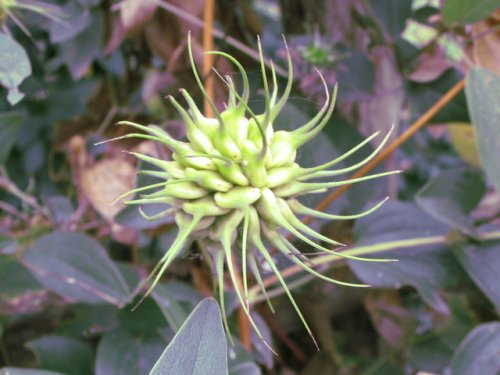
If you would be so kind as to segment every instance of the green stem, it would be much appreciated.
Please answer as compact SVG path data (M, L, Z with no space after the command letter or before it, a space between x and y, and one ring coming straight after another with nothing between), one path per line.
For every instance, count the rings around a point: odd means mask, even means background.
M447 240L447 235L412 238L403 240L391 241L375 244L353 247L342 252L345 255L359 256L360 255L371 255L395 249L410 248L421 246L430 245L445 244ZM310 260L310 266L315 267L326 264L338 262L344 260L342 257L332 254L328 254ZM254 304L265 300L264 296L260 295L259 290L259 286L255 285L248 291L251 297L250 304ZM476 237L481 241L500 240L500 231L493 231L481 233ZM285 269L280 272L283 278L291 276L305 271L299 266L295 265ZM315 278L312 275L311 277L303 277L288 285L291 291ZM265 287L270 287L279 282L274 275L262 281ZM274 297L286 292L279 288L268 291L268 297Z

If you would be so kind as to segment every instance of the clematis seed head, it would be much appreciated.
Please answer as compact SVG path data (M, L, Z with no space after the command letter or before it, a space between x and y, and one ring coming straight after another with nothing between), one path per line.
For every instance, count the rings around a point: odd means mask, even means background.
M177 237L144 283L150 283L144 297L150 293L168 267L186 248L192 241L196 241L203 254L210 258L217 278L224 325L228 329L224 305L224 271L228 271L239 302L258 336L262 336L250 313L247 271L251 272L263 293L267 297L260 273L261 265L265 264L274 272L307 330L312 335L310 330L273 259L272 249L285 256L305 271L329 282L356 287L367 285L349 283L324 276L312 268L306 257L284 236L286 232L309 244L319 252L368 261L381 261L349 256L317 243L321 241L335 247L341 244L315 231L300 221L299 215L308 215L326 219L349 219L362 217L380 206L382 202L366 212L345 217L326 214L307 207L298 202L297 197L335 187L389 175L399 171L376 174L353 180L324 181L324 178L344 173L368 163L387 141L390 133L383 139L379 147L367 158L350 167L339 169L331 169L369 142L376 134L334 160L313 168L303 168L295 162L298 148L319 134L331 118L337 93L336 84L330 93L323 78L326 100L322 108L310 121L293 131L275 130L272 124L288 100L293 80L293 69L290 54L287 47L288 81L280 98L275 69L271 63L270 78L265 67L260 40L258 44L264 93L265 111L256 115L249 107L249 81L244 69L234 57L222 52L209 52L222 56L236 65L242 77L243 85L241 95L229 77L222 78L227 86L229 98L225 109L220 113L204 89L193 59L189 35L188 51L194 76L201 91L215 113L215 118L205 118L186 89L180 91L187 104L187 110L171 96L170 101L183 119L187 132L187 141L176 140L158 126L146 126L126 121L119 123L141 131L127 136L156 141L171 149L173 161L160 160L148 155L133 153L137 158L158 169L142 172L159 179L158 183L130 191L128 195L152 191L126 203L140 205L163 202L169 204L170 208L152 218L174 215L179 230ZM272 91L269 87L269 77L272 82Z

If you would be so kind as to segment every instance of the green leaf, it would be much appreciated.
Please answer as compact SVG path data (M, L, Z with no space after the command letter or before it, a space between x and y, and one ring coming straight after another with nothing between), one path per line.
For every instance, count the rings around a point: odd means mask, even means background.
M477 285L492 302L499 313L500 311L500 281L500 274L498 271L498 266L500 263L500 242L496 241L482 244L481 246L471 245L461 246L457 245L454 249L454 254L469 276L474 280Z
M190 311L192 311L194 306L188 306L180 300L179 295L176 295L176 287L180 285L196 296L196 298L188 302L197 302L201 299L194 289L191 289L189 286L178 283L167 283L165 284L158 284L153 291L152 296L155 301L161 310L171 329L175 332L177 332L188 317Z
M82 341L66 337L54 335L47 335L28 342L26 346L33 351L41 368L61 372L68 375L87 375L93 372L93 366L94 358L90 346Z
M262 373L260 367L253 362L255 359L253 355L247 351L243 345L238 338L234 337L233 338L235 346L228 346L228 351L227 355L228 361L229 375L261 375Z
M230 368L229 373L229 375L260 375L263 373L262 372L259 366L253 362L244 362Z
M471 115L472 121L476 125L479 154L483 168L498 192L500 192L500 169L497 164L500 159L500 133L498 123L500 116L500 76L484 68L476 68L471 70L467 79L465 89L467 100L467 104Z
M382 25L385 30L394 38L398 37L405 27L406 21L411 15L412 0L370 0L370 5L377 19Z
M440 294L441 289L457 285L463 276L461 268L450 252L445 246L419 246L399 250L397 247L389 252L378 256L398 259L398 262L382 263L377 263L358 261L349 261L349 265L355 273L363 282L378 287L398 289L405 285L411 285L416 289L424 301L437 311L447 315L450 311ZM448 229L445 225L435 220L420 209L415 204L390 201L377 211L359 220L355 226L355 236L359 245L370 244L407 239L415 239L415 245L419 245L418 238L439 235L443 235Z
M418 320L417 337L413 338L409 354L408 362L420 371L425 371L437 374L447 374L445 370L449 365L454 352L458 347L460 343L466 336L477 324L475 313L466 296L455 293L447 295L447 301L450 307L451 312L445 321L437 321L433 319L433 313L419 306L412 305L411 310Z
M18 103L25 95L19 91L18 87L24 79L31 75L31 65L28 57L23 47L15 40L5 34L0 32L0 85L4 86L8 91L7 99L11 105Z
M74 337L91 337L103 332L108 332L116 326L116 317L118 310L115 306L107 304L100 305L82 304L84 303L71 305L68 310L71 314L70 318L64 320L58 327L56 333L60 335Z
M145 299L133 312L132 309L138 301L138 298L129 305L119 311L118 320L121 327L122 327L134 335L155 335L158 331L163 331L167 329L167 322L160 309L154 301L150 298Z
M32 292L42 290L41 286L29 271L10 256L0 255L0 273L1 277L0 290L0 298L5 298L12 299Z
M0 164L5 163L10 152L15 143L21 125L24 117L22 113L16 112L5 112L0 114L0 138L2 141L2 147L0 147Z
M222 324L220 310L216 301L212 298L207 298L200 302L163 353L149 374L174 375L200 375L215 374L219 375L228 374L227 358L226 354L227 350L227 344Z
M72 39L88 27L91 22L91 16L90 11L76 2L68 2L62 9L66 19L62 22L50 22L50 39L51 43L56 44Z
M372 97L374 92L375 80L375 66L367 57L364 53L357 49L348 49L342 52L348 56L346 58L340 61L336 70L338 83L340 88L339 93L339 97L352 101L366 100Z
M60 53L62 59L68 68L74 80L78 80L85 76L89 69L92 62L100 54L100 46L103 26L102 17L98 14L93 14L91 18L92 20L91 24L83 31L78 34L75 38L68 40L60 44Z
M473 330L462 342L452 358L451 367L453 375L497 375L500 368L500 323L495 322L480 325Z
M55 232L41 237L34 242L24 253L24 261L35 277L46 287L52 291L70 300L96 304L106 302L121 306L128 302L130 293L127 285L120 272L99 243L89 236L78 233Z
M60 195L44 197L44 202L49 210L53 223L57 226L63 225L67 225L71 222L72 216L74 212L74 208L70 198Z
M447 26L464 25L476 22L486 18L497 9L500 7L498 0L446 0L442 12L444 21Z
M430 108L454 85L462 78L461 74L458 70L448 69L437 79L431 82L422 83L418 83L410 81L407 84L406 90L408 94L412 121L418 118ZM469 122L469 115L467 111L467 107L465 98L465 94L461 92L435 115L431 121L432 123L457 122Z
M165 347L165 337L172 333L168 329L166 321L159 308L152 299L148 298L141 303L135 310L131 311L137 300L120 310L113 320L114 326L112 330L103 335L97 350L96 367L96 374L106 375L111 374L147 374L151 369Z
M0 375L65 375L58 372L49 371L34 369L16 368L10 367L5 367L0 369Z
M8 236L0 234L0 255L7 255L16 253L17 249L18 249L19 245L18 241L10 236Z
M476 169L468 168L456 168L458 169L447 170L443 172L438 176L427 183L417 194L415 199L417 204L430 215L437 220L470 234L473 232L471 220L467 215L474 209L481 199L486 190L483 174Z
M123 375L136 375L147 374L153 366L156 360L161 354L165 345L165 341L156 333L155 335L134 335L128 331L122 328L118 328L104 335L100 341L97 350L95 374L100 375L120 374Z

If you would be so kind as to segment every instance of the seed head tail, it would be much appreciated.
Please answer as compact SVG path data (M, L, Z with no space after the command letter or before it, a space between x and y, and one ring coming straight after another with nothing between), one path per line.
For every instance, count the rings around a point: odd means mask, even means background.
M350 156L367 144L373 139L378 136L380 132L378 131L373 134L348 151L347 152L332 160L331 161L315 167L305 169L305 171L310 172L316 172L330 167L342 161Z
M141 170L137 172L138 174L145 175L162 179L166 180L170 178L171 177L167 172L154 170Z
M248 103L250 88L248 77L245 70L241 64L237 59L230 55L226 53L219 51L209 51L204 53L206 54L222 56L227 59L231 61L237 68L242 77L243 83L243 91L240 97L238 94L240 100L240 104L244 103L246 104Z
M352 255L346 254L341 251L332 250L316 244L318 246L312 246L323 252L330 254L335 255L341 258L350 259L359 261L370 262L391 262L396 261L395 259L377 258L370 258L360 257ZM288 248L296 248L287 238L282 237L282 241L285 242ZM311 261L306 263L312 265ZM317 255L321 254L316 253Z
M273 89L271 94L270 103L271 108L274 107L277 99L278 91L278 85L277 80L276 71L274 67L274 64L271 59L270 63L271 69L271 73L272 79Z
M262 241L256 241L255 244L258 249L266 261L273 271L276 277L280 283L288 297L290 301L301 321L304 327L308 333L312 340L317 350L319 351L319 347L315 338L301 311L291 293L287 285L280 272L274 263L272 258L263 244Z
M278 201L279 205L279 209L280 209L285 219L293 226L298 230L302 231L310 236L331 244L338 246L345 246L344 244L340 243L329 238L317 232L302 222L295 216L285 200L279 198Z
M146 126L129 121L121 121L116 123L116 125L123 125L130 126L143 131L148 134L156 136L159 138L162 138L166 136L170 137L168 133L157 127Z
M275 311L275 310L271 302L261 276L255 255L252 251L249 254L249 260L248 258L250 268L255 279L256 280L270 310L274 315Z
M231 232L225 230L224 236L223 243L224 250L229 273L237 296L241 306L250 323L254 329L257 335L261 340L265 342L262 334L251 315L249 310L247 307L242 295L236 273L232 258L230 238Z
M337 215L329 214L319 211L315 210L303 205L299 201L294 199L288 200L288 204L294 212L298 214L312 216L325 219L334 220L352 220L357 219L363 217L372 213L381 207L389 198L388 196L381 201L369 209L358 214L350 215Z
M136 193L160 187L164 187L166 183L164 182L160 182L162 183L158 183L138 188L134 189L131 190L121 195L112 202L111 205L115 204L122 199L128 196Z
M174 215L177 210L176 208L170 208L159 213L154 215L148 215L143 211L141 207L139 207L138 210L142 217L149 221L153 221L172 215L173 213Z
M163 160L155 158L150 156L135 152L123 151L126 153L134 156L140 160L155 166L166 171L168 167L168 161Z
M154 204L159 203L168 204L172 204L172 199L174 198L168 197L161 197L157 198L149 198L132 200L124 202L124 205L130 205L149 204Z
M301 135L298 142L297 147L299 147L306 143L313 138L319 134L330 119L333 113L335 107L338 89L338 84L335 84L333 90L331 99L330 104L327 110L322 119L316 127L309 131Z
M172 245L145 280L140 285L139 290L142 289L154 276L154 280L148 289L141 298L139 302L134 306L133 310L135 310L145 298L149 296L165 271L182 250L186 242L189 235L201 220L202 216L194 216L190 224L180 229L178 234Z
M285 89L282 96L276 105L272 107L271 114L271 121L274 121L284 106L288 99L291 92L292 87L293 83L293 66L291 54L284 36L283 37L284 43L287 55L288 72L287 83Z
M244 209L244 214L242 236L241 254L242 260L242 266L241 264L242 270L243 288L247 309L249 309L248 281L247 272L247 255L248 237L249 221L249 217L250 213L248 208Z
M370 285L345 282L330 278L316 271L296 257L288 257L290 259L305 271L319 278L324 280L335 284L353 287L370 287ZM276 246L278 250L286 256L291 250L292 252L293 245L280 235L277 235L268 237ZM266 232L266 237L268 234Z
M334 187L339 187L345 185L350 185L355 183L369 180L382 177L401 173L401 170L394 170L396 171L391 171L347 180L341 181L328 182L306 183L298 183L290 188L281 190L280 188L274 190L275 194L279 197L287 197L298 196L306 194L324 189L328 189Z
M232 346L236 345L235 344L230 331L229 326L227 319L227 315L225 307L224 290L224 251L218 251L215 255L215 264L218 282L218 286L219 298L221 309L221 313L224 327L228 337Z
M224 129L225 125L218 110L210 96L206 91L199 75L196 68L192 51L191 32L188 32L188 53L191 66L195 79L204 97L211 108L213 112L216 116L222 129Z
M316 243L305 236L301 233L299 231L295 226L289 223L287 219L283 215L281 211L274 217L279 218L279 224L284 228L294 235L298 238L315 248L321 251L328 253L336 253L331 250L324 247ZM342 246L343 244L337 242L335 243ZM306 258L305 258L307 262L310 261ZM275 211L278 212L279 208Z
M270 94L267 79L266 69L265 64L260 37L257 35L257 39L261 70L264 89L265 107L264 123L263 126L264 131L267 130L270 123L271 109ZM264 135L263 141L264 145L266 143L265 138L266 138ZM264 151L266 149L263 147Z
M194 100L193 99L185 89L180 89L180 91L183 96L188 104L191 115L197 122L204 118L204 117L201 112L198 108Z
M316 126L325 112L327 112L328 106L330 102L330 95L329 91L328 86L323 76L320 71L316 68L314 68L318 74L323 84L325 92L325 101L320 111L308 122L304 125L297 129L291 132L294 134L304 134Z
M350 172L359 168L367 163L374 158L385 145L392 133L394 127L393 125L380 144L377 147L368 157L359 162L349 167L344 168L336 170L328 171L318 171L307 176L306 175L306 179L322 177L329 177ZM316 169L315 167L310 169Z

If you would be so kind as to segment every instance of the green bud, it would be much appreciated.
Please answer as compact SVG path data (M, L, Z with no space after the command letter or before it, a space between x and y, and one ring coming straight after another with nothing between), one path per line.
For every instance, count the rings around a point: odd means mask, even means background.
M201 198L209 194L209 191L192 182L181 182L179 183L167 184L161 193L167 196L182 199L196 199Z
M284 167L278 167L270 169L267 173L267 181L266 186L270 188L275 188L281 186L290 182L294 181L299 174L301 169L296 163L295 163L290 166Z
M213 171L205 170L198 170L191 168L185 168L185 174L186 178L190 180L207 189L214 191L227 192L234 186L225 179L218 173Z
M241 151L235 141L231 138L227 132L222 130L215 134L213 141L218 151L224 156L232 160L237 163L241 161Z
M222 208L216 204L213 197L207 196L200 199L195 200L191 201L187 201L183 204L182 209L186 212L192 215L211 216L218 216L226 214L230 211L228 208Z
M173 159L179 162L186 167L190 167L196 169L213 170L217 169L215 165L213 160L209 157L205 156L194 156L197 154L194 150L191 154L180 155L176 153L173 153L172 156Z
M267 177L267 170L265 164L266 159L262 152L257 149L254 143L249 140L245 140L242 144L242 150L243 160L241 164L243 172L248 179L250 185L257 187L262 187L266 186Z
M231 161L228 163L222 160L218 159L213 159L219 173L227 180L231 183L236 185L245 186L249 185L249 181L241 169L239 165Z
M291 133L284 131L279 131L274 134L270 147L270 151L272 156L267 163L267 167L270 168L278 167L292 164L294 162L296 155L296 148L294 138Z
M249 206L257 201L261 197L261 193L260 189L252 187L234 187L229 191L224 193L220 192L216 193L214 197L216 203L219 207L233 209L243 209Z

